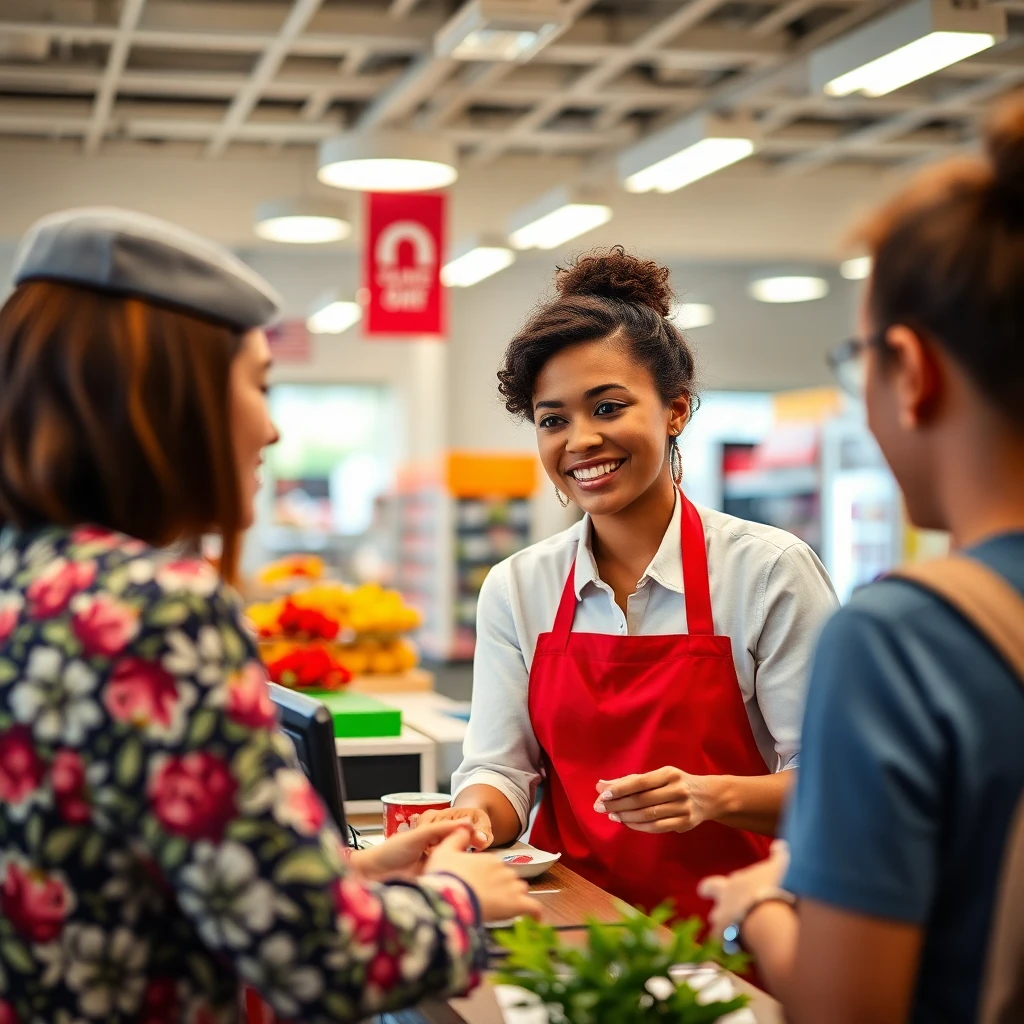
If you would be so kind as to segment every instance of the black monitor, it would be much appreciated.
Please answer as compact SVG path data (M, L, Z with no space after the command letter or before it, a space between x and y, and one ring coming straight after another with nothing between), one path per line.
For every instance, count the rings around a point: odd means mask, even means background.
M329 711L323 703L301 693L273 683L269 683L272 701L277 706L279 727L291 740L302 768L334 819L345 843L350 844L344 806L345 793L335 741L333 721Z

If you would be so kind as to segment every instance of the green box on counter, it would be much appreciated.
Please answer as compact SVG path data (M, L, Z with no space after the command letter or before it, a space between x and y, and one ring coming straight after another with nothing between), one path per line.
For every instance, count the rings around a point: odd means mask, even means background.
M304 692L309 696L324 703L332 716L336 738L371 738L400 736L402 731L402 715L400 710L384 704L370 696L360 693L345 691L332 691L311 689Z

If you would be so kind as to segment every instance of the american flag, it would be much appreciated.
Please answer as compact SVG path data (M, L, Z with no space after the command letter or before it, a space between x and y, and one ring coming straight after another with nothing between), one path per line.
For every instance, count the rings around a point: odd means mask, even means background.
M269 328L266 332L272 356L275 362L308 362L311 358L311 338L303 320L288 320Z

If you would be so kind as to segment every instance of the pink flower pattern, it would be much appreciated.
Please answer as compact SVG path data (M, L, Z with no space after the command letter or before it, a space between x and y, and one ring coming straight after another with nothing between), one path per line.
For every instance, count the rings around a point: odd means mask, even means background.
M51 673L40 715L65 715L87 679L96 722L75 734L22 722L0 728L0 918L6 928L0 947L0 1024L45 1020L130 1020L140 1024L218 1024L235 1019L240 971L252 978L263 972L262 993L281 1019L338 1019L337 1006L351 1006L352 1019L414 1003L428 994L457 994L477 983L485 946L474 901L461 883L447 876L371 885L352 872L322 802L301 771L282 757L266 675L233 595L201 559L169 558L139 541L93 525L4 535L8 582L0 604L0 655L8 664L8 682L0 682L0 723L16 721L11 700L30 663Z

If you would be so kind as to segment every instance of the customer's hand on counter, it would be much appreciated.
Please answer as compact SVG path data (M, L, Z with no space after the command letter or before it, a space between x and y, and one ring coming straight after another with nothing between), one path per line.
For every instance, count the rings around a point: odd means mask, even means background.
M468 853L467 849L469 833L461 827L441 842L428 857L426 873L444 873L456 876L473 890L479 902L483 922L505 920L521 916L540 917L541 908L537 901L527 896L529 884L517 876L514 871L497 856Z
M468 844L470 831L463 822L452 820L438 822L412 830L398 833L379 845L368 849L353 851L350 861L351 867L370 881L397 876L414 877L423 873L429 853L444 839L456 832L464 832Z
M477 850L486 850L494 843L491 821L487 813L478 807L453 807L443 810L428 810L421 815L418 829L440 822L457 822L472 829L471 846Z
M717 801L714 776L693 776L671 765L647 773L628 775L616 780L601 780L597 783L598 797L594 805L594 811L607 814L610 819L636 831L651 833L687 832L703 822L717 817Z
M789 864L789 850L785 841L777 841L772 844L769 857L749 867L734 872L728 876L710 876L699 883L698 892L700 896L715 902L709 916L709 923L716 938L721 938L724 929L732 923L743 922L753 907L778 893Z

